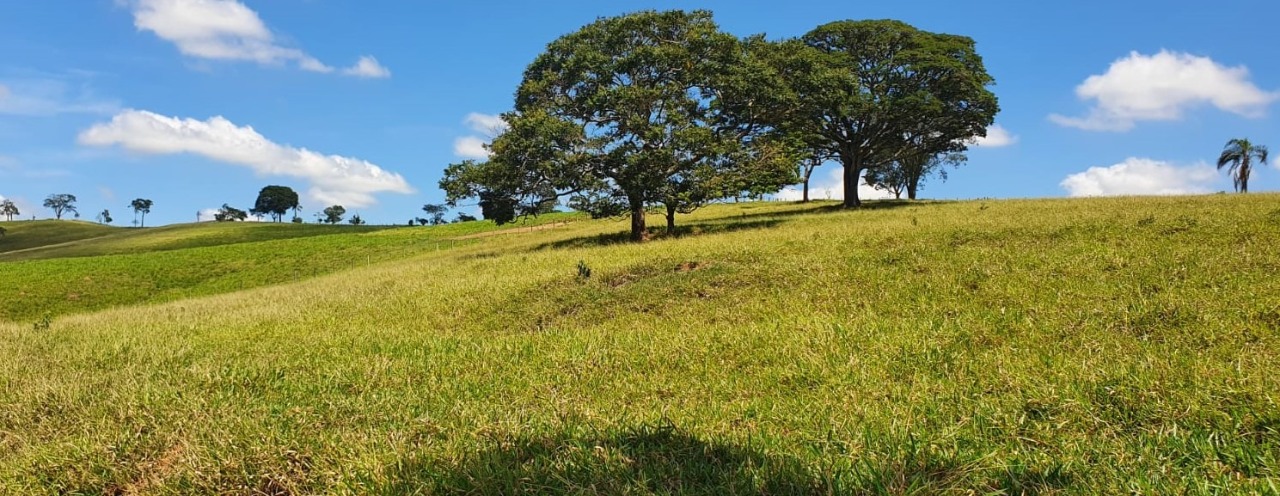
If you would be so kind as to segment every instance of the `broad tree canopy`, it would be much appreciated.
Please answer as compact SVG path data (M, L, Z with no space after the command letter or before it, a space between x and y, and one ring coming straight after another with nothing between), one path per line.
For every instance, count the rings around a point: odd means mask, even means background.
M601 19L551 43L526 71L516 99L516 111L504 116L511 127L491 144L492 157L487 163L467 162L450 166L442 183L450 201L477 196L488 219L490 210L503 214L517 213L561 195L582 194L623 197L632 219L631 236L634 241L646 237L645 206L659 204L684 210L731 193L727 187L778 188L785 184L754 184L794 178L794 154L784 152L786 142L771 134L763 115L771 84L766 79L777 74L751 57L750 44L720 31L709 12L651 11ZM741 171L776 168L781 174L747 175ZM736 173L737 181L721 180Z
M970 139L985 134L999 108L996 97L988 88L994 81L987 72L971 38L923 31L896 20L870 21L839 21L822 25L785 47L784 57L774 58L792 86L793 111L789 113L787 126L812 144L816 155L835 157L844 167L844 201L846 208L860 205L857 188L862 172L894 162L908 155L934 156L950 152L964 152Z
M263 188L256 199L255 205L251 212L257 215L270 215L274 221L278 222L282 220L284 213L300 208L299 197L295 191L286 186L269 185Z

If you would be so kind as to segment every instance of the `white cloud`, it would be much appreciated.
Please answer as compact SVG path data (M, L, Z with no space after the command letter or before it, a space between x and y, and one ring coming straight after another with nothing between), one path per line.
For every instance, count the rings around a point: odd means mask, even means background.
M197 216L197 222L210 222L215 221L215 215L219 209L217 208L206 208L198 211Z
M1251 118L1262 117L1267 107L1280 98L1280 93L1261 90L1249 80L1249 71L1245 66L1227 67L1208 58L1184 53L1163 50L1157 54L1149 56L1132 51L1128 57L1116 60L1105 74L1091 76L1075 89L1080 100L1094 101L1094 106L1085 117L1069 117L1057 114L1050 115L1050 120L1060 125L1094 131L1127 131L1140 121L1172 121L1181 119L1186 109L1207 104L1224 111Z
M844 200L844 191L843 168L838 166L828 166L829 171L825 178L820 177L816 180L811 180L810 187L810 200ZM892 194L886 191L876 189L866 183L864 177L858 188L858 196L860 200L878 200L895 198ZM803 190L801 185L800 187L788 187L773 195L776 199L784 201L799 201L803 199Z
M385 192L408 194L415 191L399 174L389 172L365 160L334 155L324 155L310 150L281 145L268 140L249 126L240 127L219 115L204 121L163 116L147 111L127 110L115 115L110 122L94 125L80 134L78 139L81 144L92 146L118 145L127 150L147 154L168 154L191 153L225 163L246 166L263 176L280 176L302 178L310 183L309 196L319 203L361 207L375 204L374 194Z
M476 133L482 134L488 138L475 135L457 138L454 143L454 151L455 155L462 158L479 160L486 159L490 156L490 152L485 147L491 139L505 131L509 126L500 115L477 113L473 112L467 115L463 121L466 126Z
M473 112L466 116L463 122L475 132L494 136L506 130L509 126L500 115L496 115L477 113Z
M7 81L0 85L0 114L28 116L51 116L63 114L109 114L118 111L120 107L118 102L98 98L86 83L74 86L68 81L57 79L24 79Z
M391 74L390 70L383 66L372 56L362 56L355 65L343 70L343 74L363 78L389 78Z
M972 145L976 147L989 148L997 148L1010 146L1016 144L1019 138L1000 125L995 124L987 128L987 133L985 137L977 137L972 140Z
M472 159L481 160L486 159L490 156L490 152L485 148L486 142L483 138L472 136L456 138L454 145L454 152L456 156L467 159Z
M282 45L256 12L237 0L134 0L130 3L136 29L152 32L160 38L175 44L182 54L195 58L213 60L246 61L266 65L292 63L302 70L330 74L336 70L300 49ZM359 77L389 78L390 72L369 55L361 58L353 66L342 71L343 74Z
M1219 177L1215 168L1205 163L1199 163L1187 166L1179 166L1166 162L1143 158L1129 158L1123 162L1107 167L1091 167L1086 171L1070 175L1060 183L1070 196L1165 195L1198 194L1211 192Z

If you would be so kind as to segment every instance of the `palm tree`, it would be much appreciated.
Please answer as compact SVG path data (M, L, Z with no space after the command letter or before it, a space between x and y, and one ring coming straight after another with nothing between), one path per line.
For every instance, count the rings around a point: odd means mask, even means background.
M1237 192L1248 193L1248 182L1253 166L1252 162L1255 158L1258 164L1265 164L1268 158L1268 151L1265 146L1252 144L1248 139L1231 139L1226 145L1218 161L1217 166L1219 170L1230 163L1228 174L1232 177L1234 186Z

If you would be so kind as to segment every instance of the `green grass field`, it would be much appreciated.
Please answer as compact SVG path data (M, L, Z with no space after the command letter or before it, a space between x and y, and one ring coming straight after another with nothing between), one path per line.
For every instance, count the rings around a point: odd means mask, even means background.
M0 262L0 294L6 295L0 332L0 494L1117 494L1280 494L1280 227L1280 195L1252 194L1190 197L883 203L852 212L819 205L763 203L712 206L680 219L682 232L640 245L621 243L626 222L584 220L489 236L490 224L337 233L179 248L158 241L139 253L85 247L70 257Z

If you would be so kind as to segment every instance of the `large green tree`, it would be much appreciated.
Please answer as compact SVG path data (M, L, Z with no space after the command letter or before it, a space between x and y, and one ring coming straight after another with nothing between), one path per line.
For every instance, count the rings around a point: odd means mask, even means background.
M270 215L274 221L280 222L285 214L292 210L301 209L297 192L286 186L270 185L263 188L260 192L253 208L249 211L256 215Z
M1231 139L1225 146L1217 162L1217 167L1220 171L1223 167L1228 167L1228 173L1231 177L1236 191L1244 193L1248 192L1248 181L1252 173L1255 159L1258 164L1265 164L1270 156L1268 150L1265 146L1252 144L1248 139Z
M484 217L499 220L524 213L559 196L583 194L623 198L631 217L631 238L638 241L646 238L646 206L665 205L670 227L676 211L687 211L711 199L723 197L749 181L752 189L780 188L776 176L794 176L793 154L783 152L786 142L773 135L763 116L771 86L778 86L776 72L752 57L751 44L720 31L709 12L647 11L599 20L556 40L530 65L517 92L516 111L503 116L511 127L493 141L490 160L450 165L441 184L451 204L463 198L478 197ZM749 168L785 171L781 174L750 175L739 172ZM734 173L737 180L723 180Z
M149 199L137 198L130 203L130 207L135 213L135 224L137 224L137 217L141 214L141 221L140 226L145 228L145 217L150 211L153 205L153 201Z
M12 221L14 216L20 215L20 211L14 202L8 199L4 199L3 201L0 201L0 215L4 215L7 221Z
M49 196L43 201L43 206L52 210L55 214L55 218L60 220L64 213L70 212L79 215L75 205L77 200L75 196L71 194L54 194Z
M845 207L860 206L857 189L864 171L892 163L910 154L936 155L964 151L972 137L984 136L999 109L996 97L988 88L993 82L975 48L972 38L922 31L900 21L878 20L873 21L839 21L822 25L795 41L782 43L773 60L787 75L790 86L786 128L813 148L812 155L836 158L843 167Z

